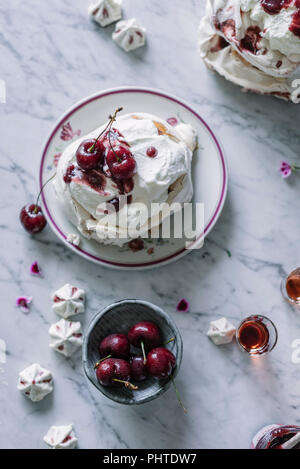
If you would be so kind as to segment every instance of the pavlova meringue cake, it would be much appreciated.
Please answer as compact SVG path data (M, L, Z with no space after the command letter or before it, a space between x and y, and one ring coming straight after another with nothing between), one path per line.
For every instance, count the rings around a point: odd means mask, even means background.
M60 158L54 183L56 192L70 220L84 237L108 244L123 245L136 237L128 233L128 225L139 225L140 237L147 237L149 228L161 223L161 212L150 208L152 203L170 203L177 202L181 204L191 201L193 193L191 174L191 165L193 153L196 147L196 131L189 125L175 121L177 125L171 125L165 120L147 113L130 113L117 118L113 118L110 122L71 144L67 147ZM99 150L100 157L95 154ZM118 216L116 221L116 211Z
M207 0L206 14L200 23L199 36L200 53L207 66L221 74L227 79L249 90L264 94L271 94L284 99L292 100L293 86L292 88L293 74L300 64L300 0Z

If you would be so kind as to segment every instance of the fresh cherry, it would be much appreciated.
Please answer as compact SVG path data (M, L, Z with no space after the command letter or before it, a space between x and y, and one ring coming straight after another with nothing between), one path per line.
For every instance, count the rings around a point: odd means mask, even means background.
M21 209L20 214L20 220L25 230L33 234L41 232L44 228L47 222L43 213L41 207L35 204L28 204Z
M144 360L144 364L146 364L146 358L145 349L149 350L158 346L161 344L161 337L160 332L157 326L153 323L149 321L142 321L142 322L135 324L130 330L128 334L128 338L130 343L136 347L141 347L143 352Z
M106 337L101 341L99 349L101 357L106 357L108 356L126 359L129 355L130 351L130 345L127 336L119 333L120 334L111 334Z
M143 381L148 377L148 371L146 366L144 363L144 357L142 356L131 356L129 363L130 363L131 375L131 376L133 380L138 382Z
M158 379L164 379L170 377L172 381L177 398L179 403L183 409L185 413L187 412L183 404L179 393L174 379L172 376L173 371L176 366L176 359L171 351L163 347L157 347L149 352L147 356L147 369L150 375Z
M110 149L107 154L106 159L107 164L113 176L117 179L130 179L134 175L136 167L136 163L134 158L132 154L129 149L124 146L120 146L114 149Z
M172 352L167 349L163 347L158 347L150 351L147 356L147 367L149 374L156 378L161 379L169 377L172 373L176 365L176 359Z
M94 139L90 138L90 139L85 140L81 143L76 152L76 158L78 166L82 169L88 171L86 170L96 169L100 165L104 158L105 147L101 141Z
M138 388L129 382L131 377L130 372L130 367L129 363L122 359L112 358L108 358L100 363L97 367L96 373L99 383L104 386L112 386L117 387L124 386L134 390Z

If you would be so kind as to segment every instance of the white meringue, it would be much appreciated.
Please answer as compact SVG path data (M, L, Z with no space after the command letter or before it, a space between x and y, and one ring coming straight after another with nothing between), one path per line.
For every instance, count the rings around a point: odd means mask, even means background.
M54 324L52 324L49 330L49 334L51 338L50 347L56 351L68 357L69 357L75 353L77 349L81 347L83 342L83 337L82 330L80 322L73 322L62 319Z
M128 20L120 21L116 24L115 30L112 36L113 40L122 48L127 52L131 51L135 49L144 45L146 38L146 29L134 18Z
M85 294L84 290L73 286L69 284L65 284L52 295L53 303L52 308L56 313L66 319L74 315L84 312L84 306Z
M293 19L299 8L294 1L280 7L279 11L274 14L270 14L265 10L261 1L255 0L208 0L211 7L213 22L217 33L226 39L230 44L246 61L267 74L276 77L285 77L290 75L297 68L300 63L300 38L291 31L290 28ZM271 7L272 2L269 2Z
M71 424L64 426L51 426L47 433L43 438L46 444L52 449L73 449L76 447L78 440L75 435Z
M235 334L236 328L224 317L220 319L210 322L210 326L207 334L212 341L217 345L227 344L231 342Z
M81 239L79 235L78 234L70 233L67 236L67 242L68 242L73 245L77 247L80 245L81 241Z
M81 140L74 141L65 149L58 163L54 185L57 196L67 216L84 237L108 244L124 245L133 238L129 233L127 229L129 225L137 226L141 218L140 207L142 203L150 214L149 223L151 227L155 225L157 214L153 209L152 204L173 203L183 204L192 200L193 186L191 174L191 165L194 151L197 144L197 134L190 124L181 123L175 126L170 125L167 121L157 116L146 113L131 113L118 117L114 125L124 137L130 147L136 161L137 169L136 173L133 177L134 184L129 193L132 198L131 204L120 207L118 224L116 226L116 217L109 217L99 210L100 205L120 196L120 191L116 184L109 176L105 176L105 189L101 192L94 189L91 185L82 183L82 176L76 177L68 184L63 179L69 165L77 165L76 158L76 151ZM95 138L105 127L104 125L81 138ZM150 159L146 152L149 147L157 148L157 157ZM148 221L141 223L141 233L144 227L145 238L149 229Z
M41 400L47 395L53 391L53 379L52 375L50 371L41 367L40 365L35 363L25 369L19 373L19 380L17 388L25 395L34 402L37 402Z
M207 14L201 21L198 34L200 55L208 68L218 73L231 82L242 87L244 91L249 91L261 94L272 95L279 98L296 102L293 98L293 90L292 86L293 78L278 78L268 75L244 60L232 47L232 46L217 34L212 22L211 15Z
M90 5L88 9L88 13L95 22L99 23L103 27L108 25L122 18L122 0L99 0L94 3Z

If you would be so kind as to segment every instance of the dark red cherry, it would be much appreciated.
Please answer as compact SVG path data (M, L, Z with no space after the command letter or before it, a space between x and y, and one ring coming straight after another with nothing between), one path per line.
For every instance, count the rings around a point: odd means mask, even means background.
M101 141L94 139L87 139L81 143L76 152L76 158L78 166L82 169L87 171L88 170L95 169L103 162L105 149L103 144Z
M161 337L160 332L156 324L152 322L148 321L142 321L142 322L135 324L130 330L128 334L128 338L130 343L136 347L141 347L141 341L144 343L145 349L149 350L158 346L161 344Z
M147 149L146 153L148 157L152 158L156 157L158 153L156 148L152 146L148 148Z
M142 349L144 360L144 364L146 364L146 355L145 350L149 350L161 344L161 339L160 332L157 326L153 323L149 321L142 321L142 322L135 324L130 330L128 334L128 338L130 343L136 347L140 347Z
M105 357L109 356L120 358L128 358L130 351L130 345L127 336L123 334L111 334L106 337L101 341L99 349L101 357Z
M42 211L41 207L35 204L28 204L21 209L20 214L20 220L25 230L33 234L41 232L44 228L47 223Z
M132 178L135 172L136 167L136 163L134 158L132 154L129 149L123 146L118 147L114 149L115 150L110 149L107 154L106 159L107 164L113 176L117 179L128 179Z
M172 352L167 349L163 347L159 347L150 351L147 356L147 368L150 375L156 378L161 379L169 377L172 373L176 365L176 359Z
M129 381L131 377L130 372L130 367L129 363L122 359L112 358L108 358L100 363L97 367L96 373L99 383L104 386L111 386L118 387L123 386L127 387L131 389L137 389L137 387L133 386Z
M148 376L148 371L146 366L144 363L144 357L142 356L132 356L129 361L131 372L131 376L134 381L140 382L145 380Z

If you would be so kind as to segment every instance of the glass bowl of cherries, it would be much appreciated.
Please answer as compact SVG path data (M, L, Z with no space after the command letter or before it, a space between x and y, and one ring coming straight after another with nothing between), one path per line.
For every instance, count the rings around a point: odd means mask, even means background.
M123 300L107 307L96 315L89 326L83 346L83 366L86 375L93 385L107 397L121 404L134 405L148 402L162 395L172 383L179 402L185 411L175 382L175 378L181 365L183 347L181 335L176 325L167 313L157 306L146 301L138 300Z

